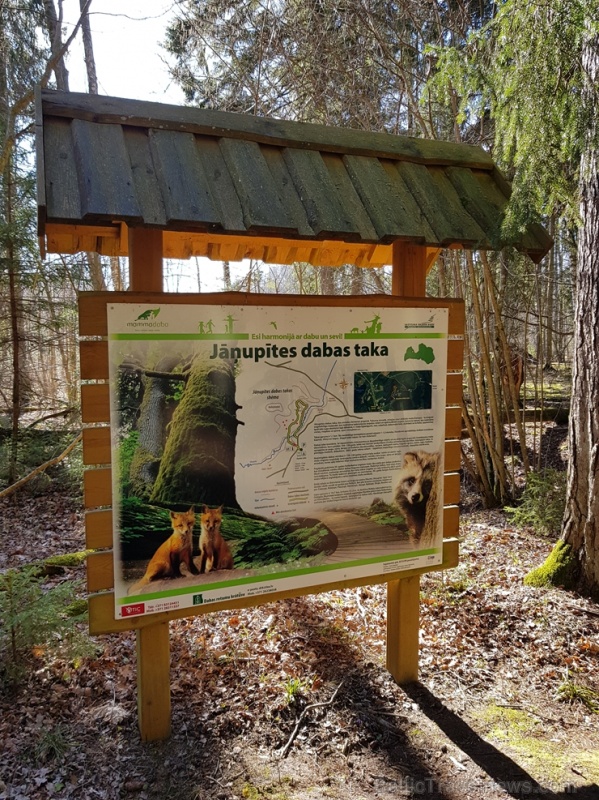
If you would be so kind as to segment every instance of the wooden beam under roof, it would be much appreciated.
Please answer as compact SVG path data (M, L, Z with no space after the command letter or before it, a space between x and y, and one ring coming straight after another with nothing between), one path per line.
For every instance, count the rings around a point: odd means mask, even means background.
M333 241L317 241L276 238L190 233L163 231L163 252L165 258L185 260L194 257L204 257L214 261L231 261L236 262L251 259L273 264L309 263L315 266L326 266L335 267L350 264L366 268L379 267L392 264L392 245L371 245ZM65 225L48 223L46 227L45 248L48 253L72 254L83 251L96 251L103 255L127 257L129 253L129 228L123 223L107 226ZM437 248L426 248L428 272L441 251Z

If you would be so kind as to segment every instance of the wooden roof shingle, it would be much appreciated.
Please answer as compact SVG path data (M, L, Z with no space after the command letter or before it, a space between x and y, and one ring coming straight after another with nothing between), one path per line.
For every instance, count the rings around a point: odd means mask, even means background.
M510 188L485 151L477 147L215 111L84 94L43 91L38 95L37 126L39 235L47 238L48 250L65 249L91 249L111 253L110 241L123 243L122 226L142 226L167 230L185 253L170 253L184 257L203 247L208 257L247 257L253 238L271 239L275 252L266 261L283 255L282 242L290 242L285 258L293 260L304 247L301 260L312 260L310 242L347 243L335 250L366 265L375 264L377 248L382 254L396 238L436 248L459 245L469 248L496 249L512 244L540 261L553 242L541 226L533 225L514 241L506 241L501 230Z

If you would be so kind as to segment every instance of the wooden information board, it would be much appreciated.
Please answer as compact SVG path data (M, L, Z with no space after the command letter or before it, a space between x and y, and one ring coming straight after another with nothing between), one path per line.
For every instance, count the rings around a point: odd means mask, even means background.
M458 560L458 518L461 414L460 408L463 343L463 305L460 301L393 297L377 295L358 297L315 297L252 295L235 293L194 295L132 292L85 293L80 296L82 407L84 426L84 462L88 468L84 475L87 547L94 550L88 561L90 632L96 634L138 629L140 721L143 738L163 738L171 727L154 717L167 715L170 721L170 699L158 704L155 697L164 695L164 689L158 689L157 671L168 674L168 620L217 610L246 607L273 600L321 591L384 582L397 589L389 601L388 640L388 666L398 681L413 680L417 675L418 594L419 574L455 566ZM254 319L259 308L280 329L281 309L295 309L300 321L308 311L317 333L328 328L323 321L337 318L358 320L354 326L345 325L343 341L329 339L319 352L328 353L338 347L336 363L348 354L353 376L386 369L387 360L378 358L385 331L365 324L382 318L387 330L399 328L399 321L409 312L421 320L423 311L438 310L446 316L446 375L442 393L445 409L439 418L443 428L441 453L443 506L441 524L443 540L439 542L438 557L428 564L417 558L393 570L388 559L384 570L372 570L367 574L329 569L325 561L335 555L320 554L319 570L307 581L257 594L228 591L221 601L217 590L209 603L176 607L172 600L171 610L118 616L115 607L115 574L120 575L121 555L118 551L119 521L113 516L114 488L112 458L119 435L114 426L116 387L109 382L108 308L119 308L136 311L133 320L139 324L130 328L132 335L121 334L138 349L149 346L144 340L151 327L139 326L159 308L169 308L171 320L177 319L177 306L188 316L191 308L197 309L199 322L194 329L205 329L203 320L215 316L212 312L230 307L241 317L245 308ZM248 341L245 354L251 359L245 369L259 372L263 353L273 370L279 350L266 350L265 344L287 340L271 339L263 329L252 352ZM316 346L300 323L296 328L299 343L292 352L288 340L282 362L291 368L289 355L314 354ZM199 337L208 355L244 355L226 350L226 338L216 330L213 337ZM174 511L182 511L187 504L215 507L217 498L185 495L173 498ZM420 338L401 341L401 351L406 358L419 355L416 349ZM410 359L402 368L426 377L426 358L416 363ZM355 373L354 347L364 348L363 372ZM192 585L218 576L215 572L185 579ZM151 695L152 713L143 718L143 700ZM384 405L375 418L394 416ZM175 584L168 577L159 584L168 591ZM121 361L126 361L129 351L123 344L119 350ZM195 563L199 565L197 536L194 540ZM111 394L113 403L113 429L111 437L110 412ZM373 419L373 408L364 405L367 417ZM131 606L144 599L142 594L132 598ZM404 525L405 548L411 534ZM406 594L412 598L412 603L401 603ZM300 359L294 359L293 368L300 369ZM400 390L394 385L386 397ZM246 422L253 415L245 409ZM394 498L388 496L384 500L391 505ZM183 349L190 347L188 334ZM147 552L142 572L151 554ZM399 610L411 606L409 614ZM248 581L245 571L241 583ZM416 612L413 600L414 591L416 595ZM117 547L115 552L115 530L117 534Z

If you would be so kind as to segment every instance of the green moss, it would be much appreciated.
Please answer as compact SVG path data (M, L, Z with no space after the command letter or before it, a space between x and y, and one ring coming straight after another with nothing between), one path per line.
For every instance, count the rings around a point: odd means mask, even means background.
M44 564L52 566L71 567L78 567L87 557L93 551L89 550L85 550L77 552L55 555L45 559Z
M159 470L160 464L160 459L155 457L142 447L138 447L130 461L130 467L128 471L122 473L123 479L123 495L126 496L131 493L135 496L144 500L148 500L152 489L153 483Z
M123 494L128 494L130 489L128 482L128 478L132 461L139 443L139 433L136 431L131 431L120 443L118 449L118 458L120 479L123 489Z
M237 427L235 395L235 381L231 364L198 356L194 360L182 398L173 416L159 470L151 495L151 501L158 504L189 503L197 506L201 503L238 507L235 493L234 458Z
M508 708L492 704L475 715L484 723L486 737L507 747L518 754L519 759L532 776L543 784L551 781L557 784L570 782L572 764L584 764L586 777L593 781L599 780L599 758L594 750L582 750L569 746L563 741L554 741L547 739L545 727L541 718L518 708Z
M578 573L578 565L575 557L572 553L572 548L562 540L558 540L544 563L527 574L524 579L524 584L535 587L562 586L567 589L574 588Z
M298 519L279 524L251 517L241 517L234 514L228 514L223 525L223 532L228 541L235 542L235 567L256 569L273 565L291 564L302 559L318 558L322 553L326 554L334 551L338 544L336 536L322 523L307 519Z
M491 704L485 708L478 715L483 722L490 726L490 733L498 738L505 739L510 735L516 733L520 735L530 734L538 728L539 720L533 717L528 713L518 708L502 706Z
M406 528L406 522L404 516L398 513L397 507L390 505L379 499L373 502L369 507L359 510L357 513L369 519L377 524Z
M271 800L290 800L290 797L288 793L285 789L281 789L272 785L268 785L259 787L249 782L245 782L241 791L242 797L248 800L260 800L263 798L268 798Z
M64 613L66 617L73 618L84 617L88 612L88 604L87 599L79 599L65 607Z

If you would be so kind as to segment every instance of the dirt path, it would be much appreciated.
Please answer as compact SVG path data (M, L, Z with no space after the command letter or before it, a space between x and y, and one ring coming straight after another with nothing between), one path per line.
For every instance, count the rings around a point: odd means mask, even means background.
M327 563L342 562L391 554L411 549L407 534L403 535L396 526L386 526L374 523L366 518L351 512L335 511L312 515L326 525L338 537L338 546L334 553L327 557Z

